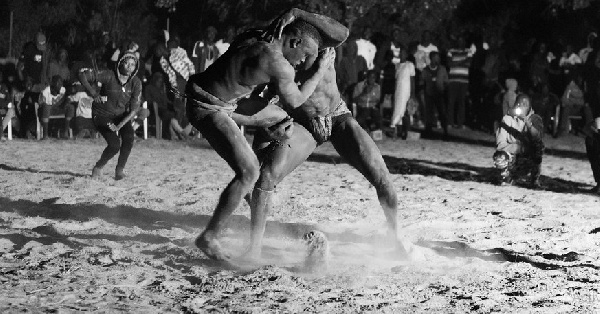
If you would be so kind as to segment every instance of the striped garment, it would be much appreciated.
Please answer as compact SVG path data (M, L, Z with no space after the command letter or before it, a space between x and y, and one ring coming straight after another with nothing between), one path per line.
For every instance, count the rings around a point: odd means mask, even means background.
M449 74L449 82L453 82L468 83L469 71L470 62L473 55L471 50L466 48L464 49L453 49L455 48L449 50L447 55L451 62Z

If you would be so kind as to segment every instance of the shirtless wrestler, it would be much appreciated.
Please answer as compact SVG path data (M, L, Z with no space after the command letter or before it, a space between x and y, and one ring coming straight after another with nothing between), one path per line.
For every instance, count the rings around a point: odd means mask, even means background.
M218 59L205 71L190 77L186 88L188 117L192 123L202 134L216 151L229 165L235 171L235 176L222 193L213 215L204 231L196 240L196 244L208 257L219 260L226 260L230 257L223 252L218 240L218 236L227 219L239 205L244 196L250 192L259 176L260 167L257 157L241 132L238 125L250 125L267 127L287 118L287 113L273 104L263 105L255 110L241 107L250 106L247 101L239 107L245 114L235 113L238 101L253 92L257 85L270 83L278 87L280 99L294 108L303 104L314 91L319 81L333 64L335 56L333 49L327 50L317 58L316 65L317 69L299 88L295 81L295 68L304 63L307 58L315 60L322 37L331 40L340 40L348 35L347 29L339 33L339 22L324 16L293 9L281 17L296 16L303 18L290 23L274 23L277 27L272 38L262 37L251 40L246 39L234 41L226 53Z
M245 258L258 259L261 254L262 241L266 224L266 217L269 211L273 191L277 184L298 166L307 159L317 146L327 141L331 141L338 153L364 176L375 188L389 227L389 234L395 242L397 253L406 257L407 253L404 247L397 239L397 194L391 181L388 169L376 144L357 122L342 99L336 83L335 67L329 67L313 93L302 106L295 108L284 103L282 107L288 111L294 122L294 130L290 137L281 141L273 141L265 131L255 135L253 146L261 163L260 177L249 200L251 211L251 243ZM297 81L303 82L313 76L315 72L321 69L313 60L307 60L307 66L313 65L307 70L300 70L297 74ZM336 46L342 43L346 37L333 44Z

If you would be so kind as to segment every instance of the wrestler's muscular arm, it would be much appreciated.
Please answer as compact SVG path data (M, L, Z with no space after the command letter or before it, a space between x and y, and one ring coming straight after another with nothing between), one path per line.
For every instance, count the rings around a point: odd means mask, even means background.
M333 65L335 58L335 50L332 48L327 48L323 54L319 56L318 65L319 67L313 76L307 79L299 88L295 81L295 70L282 56L274 62L270 64L270 68L273 78L272 82L276 85L280 97L282 102L294 108L301 106L312 95L322 78Z
M272 23L271 27L274 27L274 31L277 39L281 38L282 32L284 27L296 19L301 19L316 27L324 36L324 46L320 48L332 47L336 47L346 40L349 35L349 29L334 19L323 15L307 12L297 8L293 8L283 14Z

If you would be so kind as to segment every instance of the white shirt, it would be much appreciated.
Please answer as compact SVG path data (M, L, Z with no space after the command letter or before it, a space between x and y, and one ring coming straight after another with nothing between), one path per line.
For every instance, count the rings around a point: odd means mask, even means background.
M86 118L92 118L92 107L93 99L85 92L81 91L69 97L70 102L76 102L78 103L76 112L76 116Z
M52 95L50 90L50 86L47 86L42 92L41 98L42 96L41 103L43 103L52 106L59 102L65 94L66 90L65 87L62 87L57 95Z
M228 49L230 45L230 43L225 42L221 39L215 43L215 45L219 52L219 56L222 56Z
M377 50L376 46L371 42L369 40L363 39L357 39L356 42L358 49L358 55L363 57L366 60L368 69L370 70L374 68L374 60Z
M416 68L419 70L423 70L426 66L430 64L429 53L433 51L438 51L438 50L437 46L436 46L431 43L426 47L425 47L419 44L417 48L417 52L415 54L416 64Z

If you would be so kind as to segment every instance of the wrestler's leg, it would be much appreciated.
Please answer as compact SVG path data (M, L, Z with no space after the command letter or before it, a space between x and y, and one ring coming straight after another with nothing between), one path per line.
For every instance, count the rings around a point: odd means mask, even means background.
M203 119L193 122L194 126L198 129L216 151L229 165L235 171L235 176L222 193L213 215L206 228L196 241L196 245L210 258L223 260L228 258L221 250L217 237L227 219L239 205L245 195L254 185L259 175L259 164L256 156L235 122L226 114L222 112L217 112Z
M259 178L253 191L250 204L251 210L251 241L249 249L245 255L249 258L256 258L260 257L267 216L271 205L271 199L275 186L280 182L299 165L306 160L316 147L316 142L312 136L305 128L294 122L294 129L290 138L279 144L274 144L264 149L268 150L261 160L262 164ZM253 145L260 148L261 145Z
M390 174L379 150L375 143L365 130L363 130L354 118L349 118L333 130L331 141L338 153L352 166L358 170L375 188L377 192L378 198L384 212L390 231L394 237L397 235L397 194L391 181Z

